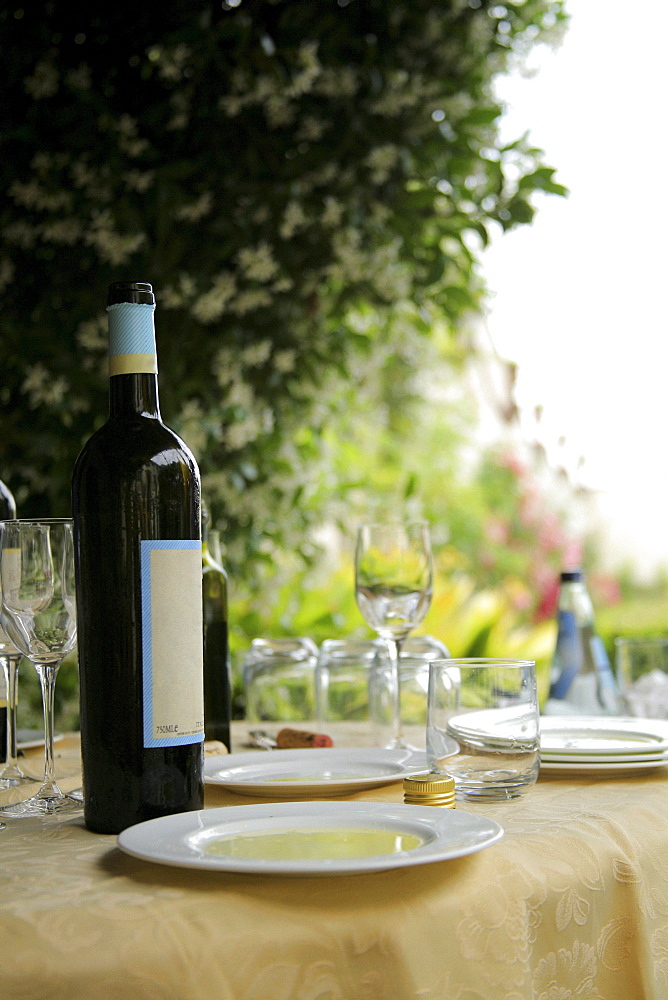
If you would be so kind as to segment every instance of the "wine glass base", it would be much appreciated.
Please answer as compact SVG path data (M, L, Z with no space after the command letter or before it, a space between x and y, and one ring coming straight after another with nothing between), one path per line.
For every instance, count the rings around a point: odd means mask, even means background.
M6 789L25 784L34 783L38 780L25 774L19 769L13 769L7 772L0 773L0 789Z
M0 816L8 818L39 817L80 813L82 808L81 803L65 795L56 795L47 797L41 797L37 796L0 808Z
M394 738L388 742L385 746L386 749L399 750L418 751L421 749L413 744L401 737L399 738Z

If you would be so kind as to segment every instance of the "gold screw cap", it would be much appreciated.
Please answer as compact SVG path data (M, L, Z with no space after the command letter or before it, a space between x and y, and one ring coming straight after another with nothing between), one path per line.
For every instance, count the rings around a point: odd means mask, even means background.
M408 804L428 805L454 808L455 802L455 782L452 777L430 772L424 772L404 777L403 782L404 802Z

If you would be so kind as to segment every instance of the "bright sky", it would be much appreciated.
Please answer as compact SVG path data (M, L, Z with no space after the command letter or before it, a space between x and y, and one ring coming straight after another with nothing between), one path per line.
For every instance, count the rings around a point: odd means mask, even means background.
M647 0L637 9L626 0L569 0L571 23L564 41L555 52L542 46L530 61L540 69L532 79L513 78L499 86L500 97L511 105L505 127L513 139L528 129L533 143L545 151L545 162L557 168L557 179L572 191L568 199L543 198L534 224L498 238L484 257L484 274L493 293L487 326L499 355L519 365L517 396L530 436L536 436L536 425L530 418L536 404L543 404L542 438L550 453L573 471L582 457L579 479L597 492L611 566L630 558L640 574L649 575L657 565L668 565L668 344L666 314L668 205L666 132L668 0Z

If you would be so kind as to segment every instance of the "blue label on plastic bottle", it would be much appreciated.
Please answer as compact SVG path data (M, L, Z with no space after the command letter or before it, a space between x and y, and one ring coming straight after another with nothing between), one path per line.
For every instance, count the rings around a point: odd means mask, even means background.
M558 661L559 675L551 685L550 696L557 699L564 699L574 679L581 668L581 651L577 623L575 613L568 611L560 611L558 618L558 633L556 651L556 657Z

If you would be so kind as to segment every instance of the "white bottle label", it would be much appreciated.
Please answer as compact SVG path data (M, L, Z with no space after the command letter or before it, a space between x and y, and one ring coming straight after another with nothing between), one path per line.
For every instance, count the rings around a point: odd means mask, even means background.
M181 745L204 741L202 596L201 577L201 542L193 540L142 540L141 545L143 676L143 714L144 746L148 748Z

